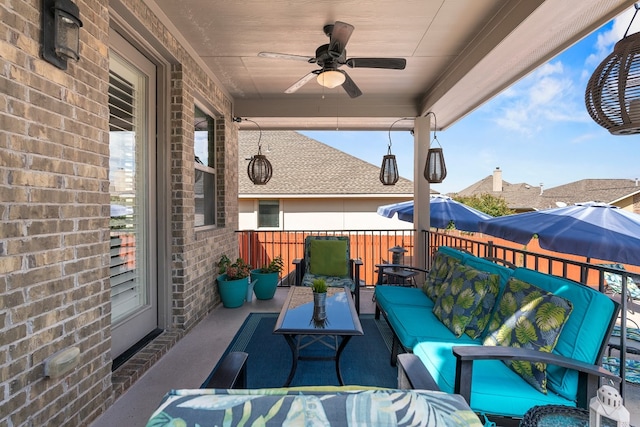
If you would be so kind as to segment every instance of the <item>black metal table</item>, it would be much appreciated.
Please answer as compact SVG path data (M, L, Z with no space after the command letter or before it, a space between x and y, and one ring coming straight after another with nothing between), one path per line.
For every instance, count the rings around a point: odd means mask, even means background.
M292 286L276 323L273 333L283 335L292 351L292 366L284 387L289 386L297 370L298 360L335 360L336 373L340 384L344 385L340 367L340 357L351 337L364 334L350 291L347 287L343 288L329 288L326 300L326 321L316 321L313 317L313 294L311 288L302 286ZM334 354L329 357L306 356L300 351L315 342L320 342L333 350Z

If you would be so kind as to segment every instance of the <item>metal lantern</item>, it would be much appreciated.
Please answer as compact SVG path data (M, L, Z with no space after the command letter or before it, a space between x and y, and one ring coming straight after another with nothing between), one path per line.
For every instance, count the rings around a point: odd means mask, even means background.
M640 134L640 32L627 37L626 32L624 38L617 42L612 53L596 68L587 85L585 93L585 103L588 111L593 120L614 135ZM640 7L636 2L634 19Z
M441 183L445 178L447 174L442 147L439 148L431 148L428 150L426 163L424 171L424 176L427 181L431 183Z
M263 155L261 153L261 149L259 146L258 150L258 154L253 156L250 161L248 165L247 172L249 179L256 185L264 185L271 179L272 175L272 166L268 159Z
M42 0L43 44L42 54L44 59L61 69L67 70L67 60L79 61L79 53L79 30L83 24L79 17L79 9L77 5L70 0Z
M395 185L399 179L399 173L395 155L391 154L391 149L389 145L388 155L383 156L382 166L380 172L380 180L382 184L387 185Z
M630 413L622 404L622 398L615 388L607 385L604 385L598 389L596 396L591 399L589 409L589 427L597 427L613 425L617 427L630 427Z
M261 152L261 127L254 121L249 119L238 117L233 117L234 122L248 121L253 123L259 128L258 149L258 153L250 158L250 161L247 168L247 174L249 178L254 185L265 185L271 179L273 170L272 166L268 159Z

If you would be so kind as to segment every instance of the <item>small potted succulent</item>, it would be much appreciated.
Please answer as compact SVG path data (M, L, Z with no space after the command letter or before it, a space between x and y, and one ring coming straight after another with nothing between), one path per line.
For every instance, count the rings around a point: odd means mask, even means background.
M217 265L219 275L217 279L220 296L224 307L229 308L236 308L243 305L248 293L251 266L245 262L242 258L238 258L234 263L229 259L227 255L223 255Z
M251 281L255 282L254 287L254 292L257 299L264 300L272 299L275 294L279 280L280 275L284 267L283 258L279 255L273 258L269 263L264 265L260 268L251 271Z
M321 321L326 319L326 307L327 285L324 279L315 279L312 283L314 306L313 316L314 320Z

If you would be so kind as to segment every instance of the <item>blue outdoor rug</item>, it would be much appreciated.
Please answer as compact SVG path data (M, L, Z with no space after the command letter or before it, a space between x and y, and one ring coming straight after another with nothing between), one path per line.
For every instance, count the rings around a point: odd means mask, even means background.
M243 351L248 353L247 368L247 389L282 387L288 376L292 362L291 351L284 337L272 333L278 316L278 313L250 313L221 358L232 351ZM341 372L346 385L376 386L393 388L397 387L397 368L390 366L390 353L392 334L384 318L376 321L372 314L364 314L359 316L365 335L351 337L340 358ZM335 361L299 360L296 373L290 386L325 385L339 385L335 369ZM302 350L301 355L325 356L333 354L329 348L319 343L315 343ZM217 365L202 385L206 384L218 365Z

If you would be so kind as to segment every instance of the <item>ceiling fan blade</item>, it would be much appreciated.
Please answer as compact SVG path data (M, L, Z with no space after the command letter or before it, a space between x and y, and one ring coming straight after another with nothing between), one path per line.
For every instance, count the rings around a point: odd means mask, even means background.
M346 47L346 45L354 29L354 26L340 21L336 21L333 27L331 34L329 46L329 54L333 57L337 58L341 56Z
M284 91L288 94L296 92L298 90L317 75L321 70L314 70L303 77L291 86Z
M306 62L313 63L315 62L315 58L299 55L286 54L282 53L268 52L260 52L258 55L259 57L272 58L303 61Z
M351 98L355 98L361 96L362 94L361 90L359 88L346 72L340 70L345 76L345 81L342 85L343 88Z
M348 67L353 68L373 68L392 69L396 69L400 70L405 69L406 65L406 59L402 58L349 58L345 63Z

